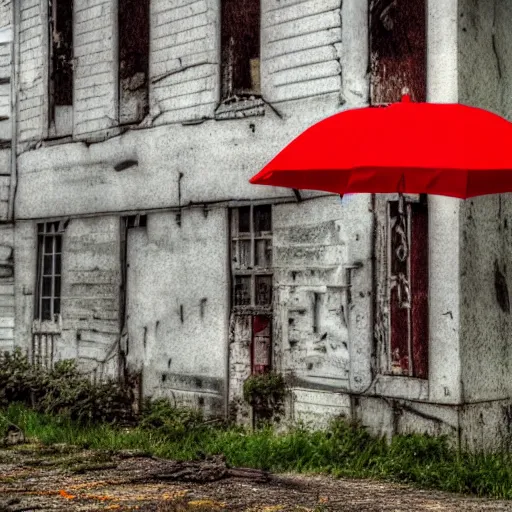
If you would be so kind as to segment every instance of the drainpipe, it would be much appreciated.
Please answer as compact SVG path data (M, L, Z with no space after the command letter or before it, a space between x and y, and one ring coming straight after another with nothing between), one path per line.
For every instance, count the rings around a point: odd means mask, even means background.
M229 236L225 238L227 241L227 249L228 259L227 257L226 271L228 278L228 285L226 291L226 297L225 301L226 307L225 320L227 328L227 338L224 346L225 350L224 357L225 364L224 373L224 413L226 421L229 420L229 405L230 377L230 335L232 302L231 261L232 261L231 254L231 244ZM231 216L230 211L227 207L225 210L225 224L229 233L231 222Z
M15 199L17 184L17 115L18 99L17 95L18 89L19 48L20 12L20 2L16 0L13 3L13 20L11 50L11 75L10 79L11 89L11 145L11 174L9 191L8 214L8 219L14 223L15 217L15 207L14 203Z

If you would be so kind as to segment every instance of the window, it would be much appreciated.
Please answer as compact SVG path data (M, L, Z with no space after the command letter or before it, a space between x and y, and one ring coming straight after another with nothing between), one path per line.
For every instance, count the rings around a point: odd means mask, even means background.
M222 0L221 23L222 71L222 100L228 100L238 96L260 95L260 0Z
M149 90L148 86L149 66L149 0L119 0L118 22L119 26L119 118L121 124L141 122L149 112Z
M376 194L375 199L376 222L375 246L378 256L375 262L377 277L375 284L376 309L375 314L375 335L381 367L382 372L428 379L428 215L426 197L407 197L402 208L396 200L390 202L388 195ZM398 101L404 88L408 89L413 101L425 101L427 72L426 59L427 8L425 0L376 0L369 3L370 43L370 103L374 105L387 104Z
M267 205L261 206L255 206L251 205L233 210L232 215L232 265L234 281L233 295L234 299L234 307L240 310L247 309L269 310L272 302L272 244L271 221L271 206Z
M62 263L61 259L62 251L62 237L64 229L64 222L57 222L38 223L38 258L35 311L35 319L42 321L55 321L60 313L61 309L61 277Z
M269 370L271 361L272 288L273 275L272 270L272 210L270 205L254 206L252 205L231 210L231 246L233 285L233 309L235 313L249 315L251 319L252 338L251 353L251 367L253 373L260 373Z
M398 201L388 202L388 245L389 255L388 259L390 327L390 369L392 374L405 375L426 379L428 378L428 217L426 197L418 202L404 201L402 208Z
M50 124L56 135L71 133L72 129L73 79L73 0L50 0L50 32L51 36L50 53Z
M404 87L408 88L413 101L426 101L427 53L426 37L427 25L427 14L426 0L377 0L369 3L371 68L371 105L377 105L400 101L401 94Z

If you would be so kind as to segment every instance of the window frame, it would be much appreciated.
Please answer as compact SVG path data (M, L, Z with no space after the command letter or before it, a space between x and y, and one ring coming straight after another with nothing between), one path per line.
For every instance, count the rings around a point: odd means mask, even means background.
M63 236L65 229L64 221L50 221L37 224L37 247L35 300L34 305L34 320L38 322L44 322L57 323L61 317L62 305L62 270ZM50 278L51 286L50 295L44 295L44 278ZM50 300L50 318L44 316L43 300ZM51 273L46 273L44 268L45 260L47 256L51 256ZM51 251L47 253L46 242L49 238L51 241ZM56 285L58 277L60 285L57 294Z
M252 34L258 42L258 57L249 58L245 65L247 67L246 71L251 80L255 77L251 70L251 60L257 60L257 88L253 88L254 82L249 90L239 86L235 83L238 79L236 73L233 69L238 61L235 56L237 43L236 40L232 47L229 47L235 33L231 27L238 24L233 23L228 25L231 28L226 28L225 19L231 17L226 12L230 7L234 9L239 5L239 0L220 0L220 35L219 39L220 49L220 104L230 103L242 99L259 99L262 95L261 72L261 37L262 15L261 0L243 0L248 2L253 1L258 5L256 34ZM244 33L243 29L239 29L238 36Z
M117 113L120 126L127 126L139 124L146 118L150 110L151 81L150 77L151 55L151 0L144 0L145 4L141 4L141 0L128 0L126 6L119 0L117 7L117 62L118 66L117 79ZM124 29L135 22L130 17L130 1L134 1L140 9L144 9L145 27L140 22L135 24L140 28L137 51L132 51L135 61L131 63L131 67L139 69L129 74L121 67L123 54L126 50L126 56L131 54L123 45L126 39L133 39L125 35ZM126 106L130 99L136 97L136 91L140 92L137 102L137 112L124 112ZM144 74L144 82L133 90L128 87L129 82L140 73ZM125 83L129 92L123 92Z
M71 75L69 89L71 100L69 104L57 103L56 98L57 87L55 83L56 64L55 66L56 56L55 41L57 33L57 19L58 2L64 0L50 0L46 2L47 8L48 33L47 34L48 48L47 71L47 88L46 92L48 100L47 121L47 136L51 137L71 135L73 131L73 112L75 100L75 95L74 86L76 77L75 72L74 52L75 34L75 0L68 0L71 2L70 37L70 55L69 60L66 64Z
M230 208L230 251L232 282L232 308L235 313L245 313L259 315L269 315L272 311L274 280L274 274L272 266L273 247L272 220L273 209L271 204L255 205L252 204L248 206L235 208ZM237 277L248 277L251 279L250 290L251 297L250 304L244 305L236 304L236 285ZM256 282L258 276L271 277L270 288L270 301L266 304L258 304L257 297ZM263 207L270 209L270 231L255 232L255 209ZM267 245L266 250L270 252L270 257L266 258L268 266L260 266L256 265L256 242L260 240L266 241ZM241 232L239 229L239 219L240 211L244 208L249 208L249 232ZM245 268L240 265L241 259L241 242L250 242L250 253L249 264Z
M406 298L403 302L407 305L402 308L394 308L392 291L396 286L400 286L400 277L393 274L393 263L397 261L393 253L393 241L392 210L393 205L399 206L400 198L386 201L386 239L387 261L386 267L387 277L387 301L389 309L388 323L387 327L389 335L388 340L388 353L386 374L394 376L400 376L428 380L428 372L429 360L428 356L429 346L428 323L428 303L419 306L427 309L418 312L419 318L426 315L427 331L417 339L414 327L417 318L415 309L419 300L417 292L417 281L411 260L412 253L417 250L416 244L421 241L414 238L412 226L416 207L424 208L423 215L428 215L428 202L425 195L404 195L403 200L406 242L406 249L407 253L405 263L406 273L403 285L408 295L408 306ZM396 331L393 326L393 313L401 309L407 309L407 368L402 367L399 361L394 363L393 350L400 344L395 337ZM427 267L423 271L427 273L426 292L428 298L428 255L427 258ZM425 360L419 364L415 355L419 353ZM428 232L425 242L428 254Z

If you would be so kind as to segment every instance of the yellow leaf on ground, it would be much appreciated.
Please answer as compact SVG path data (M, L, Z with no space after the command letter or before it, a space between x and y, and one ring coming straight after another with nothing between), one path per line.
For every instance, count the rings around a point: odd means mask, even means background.
M195 501L190 501L189 500L188 505L192 507L201 507L208 506L214 508L222 508L226 506L226 504L224 503L216 502L212 500L193 500Z
M77 497L74 495L72 495L68 493L64 490L60 490L59 492L60 496L61 496L66 499L74 499Z

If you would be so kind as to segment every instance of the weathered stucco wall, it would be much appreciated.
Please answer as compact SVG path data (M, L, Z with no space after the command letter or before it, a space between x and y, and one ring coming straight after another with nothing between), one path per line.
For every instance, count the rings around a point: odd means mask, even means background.
M44 131L44 120L47 112L46 99L47 86L46 77L47 63L45 59L47 52L47 24L45 20L46 13L43 8L44 3L37 0L20 0L20 6L19 49L20 55L18 75L18 96L19 112L17 123L20 142L35 139L40 139Z
M336 102L328 98L310 100L293 116L289 113L286 120L277 118L274 114L238 121L209 121L199 126L172 125L146 130L132 131L108 141L87 146L81 143L59 145L26 152L19 157L19 182L17 194L17 218L35 218L103 212L127 211L141 209L146 210L198 203L244 199L257 199L277 197L294 198L292 191L251 185L248 181L279 149L312 123L335 111ZM139 164L117 173L113 166L126 160L136 160Z
M273 324L273 366L292 380L291 400L288 404L290 419L311 422L316 426L324 425L327 418L342 413L350 415L350 403L347 395L342 395L343 391L355 391L368 385L371 379L372 332L371 327L372 308L371 275L372 212L370 196L353 196L341 205L339 197L316 198L304 202L273 205L273 269L274 273ZM247 319L233 320L230 342L230 407L239 418L248 418L248 412L241 399L243 382L250 374L250 346L251 330ZM356 264L358 270L350 271L346 267ZM351 271L352 280L346 278Z
M471 402L486 400L506 399L512 394L512 384L510 373L512 358L510 336L512 325L510 314L510 265L512 254L512 239L509 225L512 212L512 202L509 194L476 198L462 203L460 220L461 224L461 292L463 315L461 322L462 357L464 400ZM499 0L480 2L465 0L459 4L459 93L461 102L490 110L511 120L512 94L512 35L509 29L512 18L512 6L510 2Z
M118 361L108 357L116 353L119 330L120 272L120 236L119 219L116 215L109 217L68 220L63 236L61 313L63 321L54 328L51 337L46 336L46 330L33 323L36 288L37 236L36 222L17 222L15 232L16 278L16 334L15 343L35 355L40 351L55 359L78 359L84 371L113 373Z
M352 197L342 206L338 197L312 200L304 204L281 205L274 208L274 262L277 312L280 330L281 354L280 367L294 374L298 384L313 387L338 390L350 388L356 390L358 385L367 385L370 378L369 364L371 349L370 331L371 305L371 233L372 221L369 196ZM359 281L353 285L353 300L347 301L347 265L360 264L361 268L357 270ZM352 319L352 325L348 325L347 319Z
M262 100L219 108L220 89L219 2L215 0L169 3L151 2L150 115L140 125L126 131L116 127L117 69L115 59L115 1L99 0L75 7L73 140L47 141L47 12L34 0L22 0L20 89L20 147L16 212L20 221L15 246L19 254L17 292L18 343L30 345L34 295L36 244L35 222L49 218L70 218L64 238L62 328L57 345L57 357L77 357L92 364L107 356L120 324L120 283L122 268L119 212L147 212L147 227L129 229L126 242L128 328L121 341L129 366L143 371L144 392L174 396L177 400L218 413L224 403L230 306L227 207L251 200L274 202L276 286L275 309L275 360L281 370L294 372L301 381L295 397L296 410L311 415L309 388L325 387L311 395L321 406L314 414L347 409L347 400L336 393L345 388L362 389L369 383L371 343L371 215L367 197L356 198L341 208L337 197L279 206L280 199L294 202L292 190L250 186L248 179L289 141L313 123L340 110L368 103L366 4L357 0L290 2L270 0L261 3L261 66ZM250 358L246 352L230 353L231 373L232 397L239 393ZM349 314L346 302L347 273L343 265L357 262L363 266L351 272L353 288ZM311 333L312 293L317 295L318 333ZM298 305L306 309L305 324L293 309ZM192 203L211 205L209 210L185 208ZM115 165L132 161L124 171L115 171ZM323 195L303 191L304 200ZM180 209L181 227L176 220Z
M368 195L348 197L343 204L335 197L311 200L304 204L290 204L277 206L274 210L274 259L276 296L277 364L280 369L293 377L293 418L321 424L324 417L350 411L346 396L339 393L348 390L355 392L368 386L371 380L372 332L371 322L372 314L372 221L371 200ZM350 271L351 265L359 268Z
M15 222L14 237L15 275L15 345L28 351L30 349L32 336L32 324L34 316L34 295L36 283L35 275L37 262L37 241L36 230L33 222L29 221Z
M13 21L12 0L5 0L0 3L0 141L5 142L11 138L11 130L12 126L11 113L11 91L12 53ZM5 174L3 168L0 173Z
M229 313L228 234L227 212L224 207L204 211L200 209L184 210L181 216L181 225L177 224L175 215L171 213L156 213L148 216L147 228L128 229L127 246L128 277L127 281L128 345L127 358L130 369L143 370L143 385L146 395L171 397L178 403L202 408L208 413L223 414Z
M61 343L56 346L56 358L70 357L79 359L83 368L91 371L96 367L102 371L108 357L116 353L119 329L120 285L120 232L119 219L116 215L107 217L70 220L63 237L62 276L62 330Z

